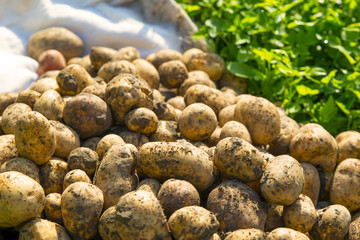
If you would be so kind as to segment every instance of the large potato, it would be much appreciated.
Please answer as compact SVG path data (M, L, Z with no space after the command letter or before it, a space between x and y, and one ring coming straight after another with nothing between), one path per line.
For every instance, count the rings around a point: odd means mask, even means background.
M20 172L30 177L39 183L40 183L39 170L38 166L32 161L28 159L19 157L15 158L13 158L6 162L2 164L0 168L0 172L15 171Z
M213 163L209 158L207 153L188 143L172 142L151 142L143 145L139 150L137 159L140 167L145 173L147 176L163 181L172 178L174 178L188 181L196 187L200 191L207 189L212 183L214 179L213 167Z
M266 163L266 161L261 153L254 147L249 143L242 139L237 137L231 137L220 140L216 146L214 157L214 163L218 170L226 177L238 178L244 182L249 182L254 181L260 178L264 170Z
M16 146L20 155L35 162L36 164L41 165L47 162L53 155L55 151L56 145L55 133L53 128L50 123L43 115L39 113L34 111L30 111L21 115L15 126L15 138Z
M223 74L225 70L225 63L223 59L218 55L214 53L200 53L195 55L194 55L189 61L187 65L189 70L189 71L200 70L204 71L204 72L208 73L209 77L215 82L219 80Z
M290 205L294 203L303 190L305 179L302 166L298 161L290 156L286 155L281 155L274 158L270 159L265 168L265 170L261 178L260 185L262 195L268 202L283 205Z
M13 103L7 107L3 113L2 118L2 125L0 126L5 134L14 134L15 130L15 125L23 113L29 112L33 110L27 105L23 103Z
M91 239L95 237L97 233L98 229L98 222L103 208L104 200L102 191L94 185L88 183L82 182L76 182L67 187L62 194L61 201L61 208L64 225L66 229L70 235L73 239Z
M71 240L64 227L58 224L44 219L37 218L28 222L23 226L20 228L19 233L19 240L37 239L42 240L42 239L61 240Z
M45 202L45 196L44 191L40 184L31 178L19 172L9 171L10 172L0 173L0 220L0 228L6 228L15 227L24 222L36 217L43 211Z
M62 160L63 159L56 158L54 157L40 167L39 176L40 174L40 182L42 186L44 189L46 195L52 193L62 193L63 191L63 181L65 176L69 170L68 164L67 162Z
M127 73L137 75L138 71L135 65L134 65L128 61L124 60L119 60L115 61L111 61L106 63L102 65L98 72L98 76L100 77L107 83L113 79L116 76L122 73Z
M18 156L19 154L17 148L16 149L15 137L13 134L10 134L6 135L1 135L0 138L0 165L13 158L19 157Z
M86 87L94 84L94 81L88 72L81 66L77 64L71 64L62 69L57 76L56 79L61 95L74 95L78 94Z
M160 204L154 194L148 191L136 190L123 195L119 200L116 206L116 226L121 240L132 240L136 239L149 240L158 239L167 240L171 240L171 237L168 225Z
M48 120L53 120L62 122L63 116L63 112L65 104L64 100L62 98L58 92L54 90L46 90L35 103L33 107L33 110L38 112L45 116Z
M71 151L75 149L76 148L80 147L80 140L79 136L73 129L66 125L58 121L50 120L50 123L54 129L56 141L56 147L55 149L54 156L64 159L67 159Z
M315 206L317 205L320 189L320 178L319 174L317 170L312 164L304 162L301 163L303 170L305 179L304 188L302 192L302 193L310 198Z
M251 229L240 229L233 232L226 236L227 237L223 240L240 240L238 239L245 240L265 240L266 236L266 233L263 231L259 229L253 228L249 228Z
M277 228L272 231L267 235L266 240L310 240L310 238L306 235L305 234L295 230L289 228L285 228Z
M355 158L360 159L360 133L356 131L346 131L339 134L334 138L337 142L339 149L339 156L337 160L337 164L338 164L342 161L348 158Z

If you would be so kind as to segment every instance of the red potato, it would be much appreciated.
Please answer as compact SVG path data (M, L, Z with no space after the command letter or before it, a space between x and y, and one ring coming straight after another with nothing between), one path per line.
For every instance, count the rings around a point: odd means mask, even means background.
M66 61L62 53L57 50L53 49L52 49L44 51L40 54L38 59L39 65L39 66L37 71L38 75L41 75L48 71L55 70L59 70L63 69L66 65Z

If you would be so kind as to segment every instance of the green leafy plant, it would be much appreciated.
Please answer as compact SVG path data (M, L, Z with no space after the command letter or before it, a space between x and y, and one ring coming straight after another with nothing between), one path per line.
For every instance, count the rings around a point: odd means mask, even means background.
M195 1L177 0L197 25L199 30L193 37L198 38L206 38L211 48L218 53L225 59L228 69L234 74L248 79L249 93L267 98L271 101L281 103L288 115L301 123L313 122L321 124L333 135L346 130L360 130L360 3L355 0L332 1L328 0L294 0L265 0L261 1L249 0L203 0Z

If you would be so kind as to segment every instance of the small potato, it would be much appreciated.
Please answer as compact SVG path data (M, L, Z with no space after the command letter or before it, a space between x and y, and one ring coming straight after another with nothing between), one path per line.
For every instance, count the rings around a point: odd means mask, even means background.
M46 90L36 102L34 105L33 110L38 112L45 116L48 120L62 121L63 117L63 112L65 104L65 103L59 93L54 90Z
M143 145L139 150L137 157L138 165L145 173L149 177L162 181L172 178L174 178L188 181L196 187L200 191L207 189L212 183L214 179L213 167L213 163L209 158L207 153L188 143L172 142L151 142Z
M100 161L102 160L106 153L111 147L112 146L118 144L125 144L124 140L119 136L115 134L109 134L105 136L98 142L96 150L97 155L98 154Z
M66 65L66 61L62 53L57 50L53 49L51 49L43 52L39 55L38 60L39 64L37 72L39 76L43 74L48 71L55 70L59 70L63 69Z
M195 55L190 59L190 60L187 65L189 71L200 70L201 70L207 73L212 80L216 82L220 79L223 74L225 70L225 63L223 59L218 55L214 53L200 53Z
M77 132L81 138L87 138L100 135L102 134L110 128L112 124L112 116L111 111L108 105L100 98L92 94L83 93L77 95L71 99L65 104L63 116L65 124L69 126Z
M8 172L0 173L0 191L1 195L0 200L0 228L6 228L15 227L31 219L36 217L43 211L45 202L45 196L44 191L40 184L31 178L19 172L13 171Z
M355 158L360 159L360 133L355 131L346 131L339 134L334 138L337 142L339 149L339 156L337 160L337 164L338 164L342 161L348 158Z
M262 196L270 203L278 204L286 206L294 203L303 190L305 179L302 167L298 161L290 156L286 155L281 155L274 158L270 159L265 168L265 170L261 178L260 184Z
M0 93L0 115L1 117L4 111L7 107L15 102L17 98L19 93L13 92L9 92L5 93Z
M186 50L183 54L183 62L187 65L193 56L194 56L200 53L204 53L203 52L201 49L197 48L193 48Z
M215 214L202 207L198 206L187 206L189 207L184 207L174 212L169 219L169 226L173 237L177 240L206 239L210 239L216 232L219 226L219 223L216 218Z
M320 166L324 170L330 172L334 170L338 156L338 146L336 141L329 132L328 132L321 126L317 124L307 124L301 128L299 133L293 137L290 143L290 152L292 156L301 162L307 162L311 163L315 166Z
M208 140L204 141L209 147L211 147L216 146L220 139L221 129L218 125L215 130L213 132Z
M172 239L166 219L159 202L153 193L147 191L137 190L123 195L119 200L116 206L116 227L121 239L136 239L151 240L155 239L170 240Z
M99 220L98 231L100 236L102 240L122 240L119 235L116 225L116 206L112 206L102 213L102 214Z
M179 95L184 96L187 90L187 89L196 84L200 84L205 85L211 88L216 88L216 87L215 83L211 80L209 76L206 72L199 70L194 70L196 71L192 71L188 72L188 77L181 85L179 89Z
M266 233L259 229L252 228L248 229L241 229L234 231L227 236L224 240L240 240L238 239L245 240L265 240L266 238Z
M32 111L32 109L27 105L23 103L13 103L6 108L2 115L2 130L3 130L5 134L14 134L15 130L15 125L16 123L20 118L22 114L28 112Z
M65 175L67 174L69 170L68 163L58 158L52 158L46 163L40 167L39 175L40 177L40 182L41 184L44 189L46 195L52 193L60 193L60 195L63 191L63 183Z
M169 88L176 88L180 87L180 86L188 76L188 72L186 67L184 63L178 60L173 60L164 63L160 65L158 70L160 78L160 82L164 87Z
M359 214L355 214L349 227L348 236L348 240L355 240L360 239L360 221Z
M164 95L157 89L153 89L152 95L153 99L153 102L156 103L161 102L165 102L166 100Z
M244 182L249 182L257 180L261 177L265 167L266 161L261 153L254 147L249 143L241 138L235 137L231 137L220 140L216 146L214 157L214 163L218 170L226 177L230 177L237 178Z
M138 183L136 190L141 190L148 191L152 192L155 196L157 196L161 186L161 184L158 180L151 178L147 178L143 180Z
M53 128L50 123L43 115L39 113L34 111L30 111L21 115L15 126L15 137L16 147L20 155L21 156L31 160L37 164L37 165L41 165L47 162L53 155L55 151L56 145L55 133Z
M220 224L218 229L226 232L233 231L238 229L255 228L263 230L264 228L266 217L266 208L257 193L249 187L240 182L231 181L227 181L220 184L211 191L207 200L207 209L215 213L216 217Z
M104 200L103 194L101 190L97 187L95 185L83 182L76 182L67 187L62 194L61 201L61 209L65 228L73 239L91 239L95 237L98 231L98 224L101 213L103 208Z
M224 126L225 124L226 123L230 121L234 121L234 115L236 104L232 105L230 105L222 109L219 114L219 123L220 127Z
M99 157L97 153L89 148L85 147L80 147L71 151L68 157L67 161L69 165L69 170L80 169L86 172L87 176L88 175L91 179L95 173L96 167L98 163L99 159Z
M84 182L89 183L91 184L92 182L88 175L87 176L86 172L80 169L76 169L69 171L64 177L63 183L62 187L63 191L70 185L73 183L78 182Z
M235 121L230 121L223 125L220 135L220 140L229 137L239 137L243 139L251 144L252 143L250 134L246 127L242 123Z
M155 67L157 70L160 66L160 65L166 62L173 60L182 60L182 54L179 52L175 50L169 49L162 49L164 50L159 50L158 52L151 54L146 58L146 60L152 63Z
M181 96L177 96L173 98L172 98L167 101L168 104L172 105L175 109L184 110L186 106L184 99L185 98Z
M283 228L277 228L272 231L267 235L266 240L310 240L310 238L306 235L298 231L289 228L285 228L285 227Z
M98 46L95 46L91 48L90 54L89 56L91 61L91 65L97 70L98 70L102 67L101 66L108 62L115 60L121 60L120 54L116 50L111 48Z
M284 206L276 204L268 203L266 204L267 212L267 216L265 226L265 230L266 232L270 232L276 228L285 227L285 225L283 219L283 212Z
M303 169L305 180L304 188L302 192L302 193L310 198L315 206L317 205L320 189L320 179L319 174L317 170L312 164L304 162L301 163Z
M28 222L20 228L19 233L19 240L36 239L41 239L62 240L71 240L64 227L56 223L43 219L37 218Z
M327 207L317 211L317 220L313 228L309 232L310 236L315 240L330 239L343 239L349 230L349 226L351 222L351 215L348 209L341 205L331 205Z
M104 100L105 96L105 94L106 84L99 83L95 83L95 84L88 86L83 89L81 93L86 93L93 94Z
M188 139L194 141L200 141L204 140L209 139L212 133L215 129L217 125L217 118L213 110L208 106L202 103L195 103L186 107L182 112L178 121L178 127L180 132Z
M0 165L1 165L11 159L14 158L18 157L19 154L17 148L16 149L15 137L13 134L9 134L7 135L1 135L0 138Z
M15 158L13 158L9 160L2 164L0 168L0 172L2 172L15 171L20 172L30 177L36 181L36 182L40 183L39 170L38 166L32 161L28 159L19 157Z
M234 115L234 119L244 124L247 128L251 136L253 143L257 145L265 145L270 143L274 141L280 132L281 124L280 117L274 104L270 102L265 98L257 97L249 95L240 95L240 98L237 103L235 109Z
M143 59L137 59L131 62L133 63L131 64L135 65L138 71L139 76L147 82L152 89L158 89L159 87L160 81L160 77L158 72L156 68L149 62Z
M95 77L97 74L98 69L95 69L91 62L90 56L89 54L82 57L77 57L70 59L67 61L67 65L73 64L77 64L81 66L86 69L87 72L93 77Z
M26 104L32 108L36 101L40 98L41 94L39 92L32 90L28 89L19 93L18 97L17 97L15 102L18 103L22 103Z
M65 28L61 27L51 27L36 32L32 34L28 42L28 52L29 56L35 59L38 59L40 54L46 50L51 49L55 49L61 52L65 58L67 60L74 57L80 57L83 53L83 43L80 37L71 31Z
M156 131L152 134L150 136L150 141L154 142L155 141L173 142L177 140L178 136L177 129L177 122L173 121L162 121L162 120L158 122L158 125Z
M58 91L59 90L59 86L55 78L46 77L44 78L39 79L31 85L29 89L40 93L41 94L48 90L54 90Z
M57 83L59 86L59 90L61 95L70 95L72 96L78 94L86 87L94 84L94 81L88 72L81 66L76 64L72 64L65 67L65 68L60 71L56 78Z
M177 210L187 206L200 206L200 197L198 192L194 186L190 183L184 180L173 179L169 179L162 184L157 195L157 197L163 209L165 214L168 218Z
M102 65L98 72L98 76L100 77L107 83L113 79L116 76L122 73L127 73L137 75L138 71L135 65L134 65L128 61L124 60L119 60L115 61L111 61L106 63Z
M154 112L158 118L158 120L171 121L176 121L176 115L175 108L171 105L164 102L155 102L153 110Z
M93 137L86 139L82 144L82 145L80 146L88 148L94 151L96 151L97 145L101 139L101 137Z
M293 204L284 207L283 213L283 217L284 221L286 227L305 233L311 230L316 221L317 216L315 207L312 202L310 198L305 195L301 194L300 195Z
M135 132L127 130L120 132L119 135L125 142L133 145L137 148L139 148L146 143L149 142L149 138L146 136L140 133Z
M71 151L75 149L76 148L80 147L80 140L79 136L73 129L58 121L51 120L49 121L54 130L55 134L56 142L56 146L54 154L55 157L58 157L63 159L67 159Z
M247 93L248 89L248 86L247 79L242 77L237 76L233 74L226 69L225 70L222 76L217 82L217 86L220 88L227 87L234 90L235 91L240 94L244 94Z
M136 48L131 46L126 46L128 47L123 47L118 50L119 56L120 54L121 59L127 60L127 61L131 62L137 59L141 59L139 58L141 57L139 52Z
M45 213L47 219L53 222L55 222L62 225L63 223L61 208L61 194L57 193L51 193L47 195L45 199L45 205L44 209Z
M141 133L147 135L154 133L156 131L158 124L158 118L154 112L153 111L146 108L137 108L128 112L125 118L125 123L128 128L129 129L133 131Z

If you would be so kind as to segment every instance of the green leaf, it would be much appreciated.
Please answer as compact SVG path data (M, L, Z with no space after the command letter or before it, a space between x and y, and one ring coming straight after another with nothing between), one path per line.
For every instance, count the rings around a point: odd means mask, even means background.
M304 85L297 85L296 88L297 92L301 95L303 96L312 95L316 95L320 93L321 92L317 89L311 89L311 88Z
M360 102L360 91L358 90L356 90L351 88L349 89L353 94L354 92L354 94L358 99Z
M293 1L293 2L286 5L281 8L280 9L281 12L286 12L290 10L298 5L302 4L305 1L303 0L296 0L298 1Z
M201 7L197 5L187 5L186 7L186 11L189 13L201 10Z
M321 107L320 114L320 119L325 122L329 122L331 120L336 116L338 109L336 104L333 98L333 96L330 96L329 98L322 108Z
M337 101L335 100L336 105L338 106L341 111L347 115L351 114L349 113L351 112L347 109L346 105L339 101Z
M260 75L260 73L254 68L244 63L234 62L228 62L227 65L226 64L228 70L235 75L241 77L248 78L252 78L259 77Z

